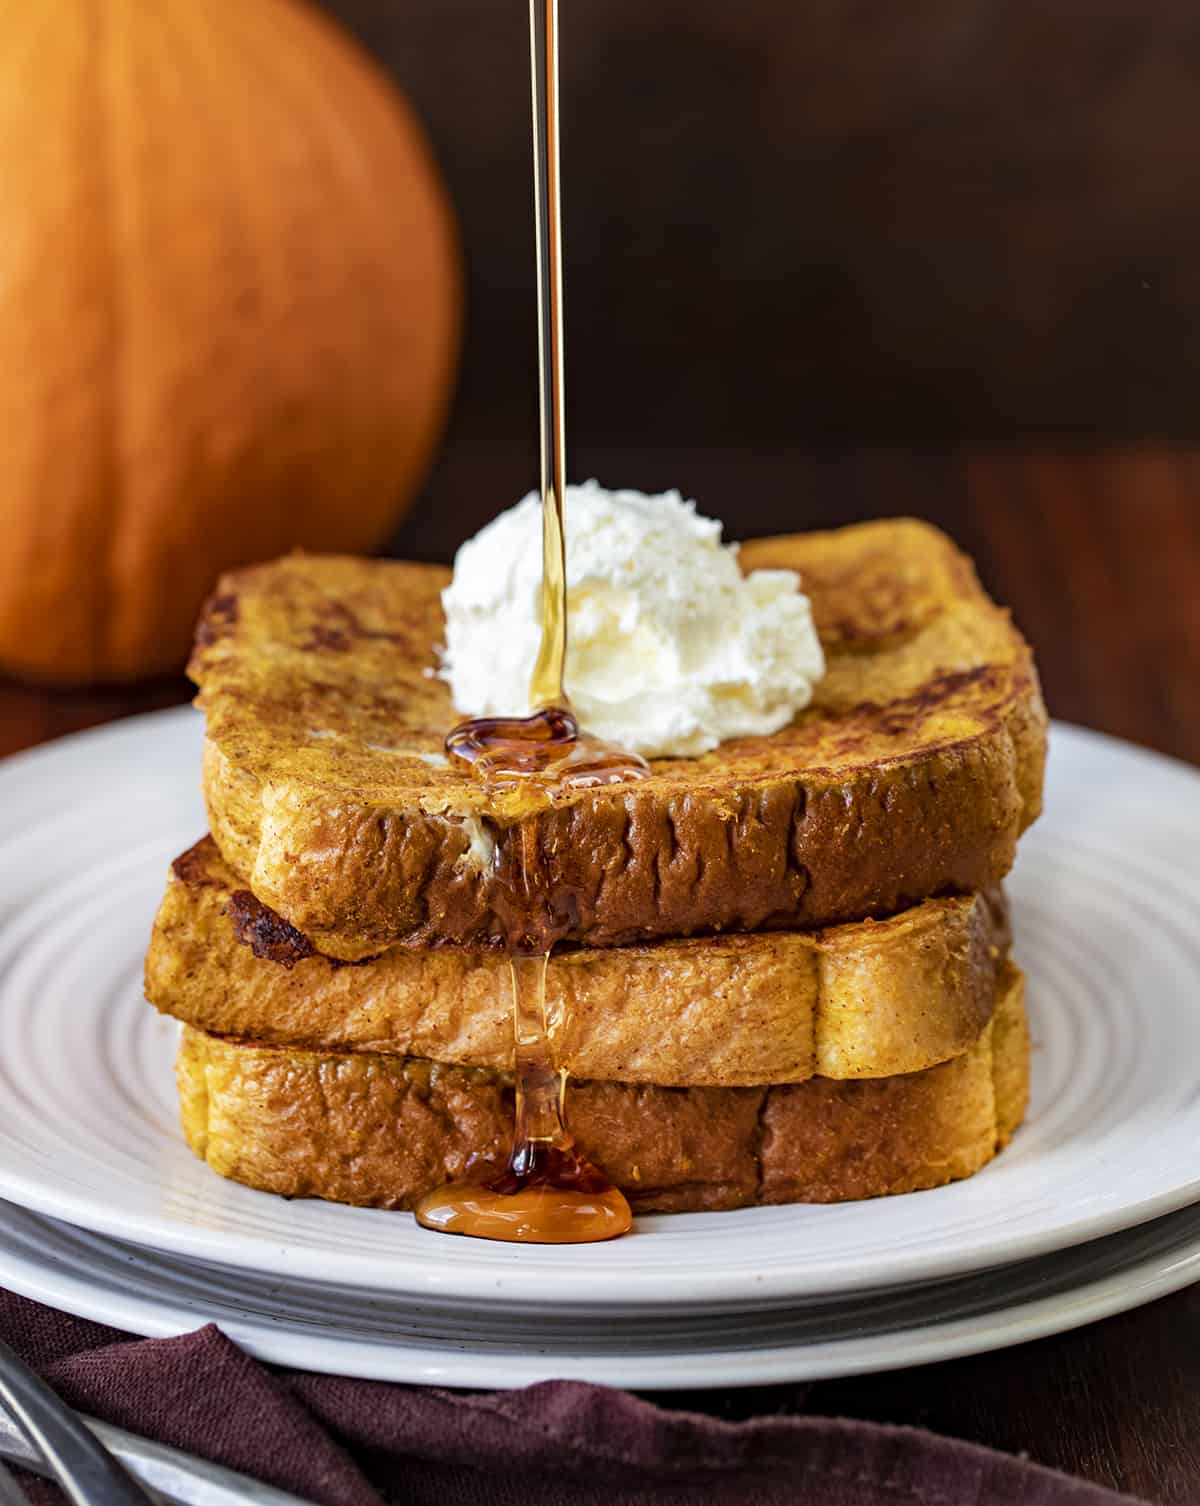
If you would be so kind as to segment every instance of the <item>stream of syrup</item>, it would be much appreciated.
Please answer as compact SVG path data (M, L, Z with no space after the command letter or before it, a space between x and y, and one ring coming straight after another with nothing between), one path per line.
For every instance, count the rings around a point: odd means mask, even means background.
M514 821L552 803L562 792L643 778L649 771L643 759L581 732L563 687L568 642L564 519L565 455L558 83L558 0L530 0L532 111L537 259L541 485L543 509L543 569L540 648L530 682L531 716L472 719L452 729L446 740L447 756L482 782L495 815ZM556 905L540 859L535 822L521 825L511 872L500 875L511 975L515 1070L515 1132L506 1170L488 1180L453 1182L426 1195L415 1208L418 1223L438 1231L513 1242L578 1243L610 1239L629 1231L633 1219L625 1196L576 1148L565 1118L567 1075L555 1062L547 983L549 953L562 935L555 920L565 907Z

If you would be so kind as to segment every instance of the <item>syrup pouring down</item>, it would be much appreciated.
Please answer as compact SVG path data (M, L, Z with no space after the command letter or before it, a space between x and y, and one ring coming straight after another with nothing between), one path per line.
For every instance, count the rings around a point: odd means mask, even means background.
M543 545L540 648L530 683L531 716L477 718L458 725L446 737L447 756L481 782L493 800L509 811L547 804L564 791L640 779L649 772L644 759L581 732L564 688L567 635L566 567L563 504L566 483L564 406L558 79L558 0L530 0L532 110L538 298L540 445ZM536 827L524 825L516 861L502 886L511 976L515 1061L515 1133L507 1169L487 1180L454 1182L425 1196L415 1208L417 1221L432 1230L512 1242L581 1243L614 1238L630 1230L633 1218L626 1198L576 1147L565 1122L566 1074L556 1067L548 1018L547 965L555 941L555 904L539 860Z

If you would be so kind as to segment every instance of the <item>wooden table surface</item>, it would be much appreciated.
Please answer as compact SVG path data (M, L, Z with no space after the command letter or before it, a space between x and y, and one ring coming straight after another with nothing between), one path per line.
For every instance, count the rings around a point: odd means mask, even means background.
M701 456L682 477L678 457L600 457L605 477L631 476L643 485L683 483L735 532L748 535L904 512L925 516L949 529L975 555L988 588L1009 605L1037 649L1051 712L1200 763L1200 715L1195 694L1200 668L1200 451L1148 448L1135 452L847 453ZM1200 1291L1200 1286L1080 1331L995 1354L879 1376L812 1385L658 1398L732 1418L804 1410L915 1424L1015 1452L1159 1503L1200 1502ZM0 686L0 753L7 754L82 727L185 700L188 687L181 681L128 691L51 693L14 685ZM398 552L445 559L466 532L516 494L521 480L477 458L441 464L425 505L417 509L397 540ZM472 500L453 506L431 505L452 498ZM656 478L659 463L674 475Z

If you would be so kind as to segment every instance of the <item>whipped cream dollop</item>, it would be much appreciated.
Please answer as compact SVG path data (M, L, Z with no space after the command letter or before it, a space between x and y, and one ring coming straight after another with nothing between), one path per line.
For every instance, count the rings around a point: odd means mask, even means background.
M740 572L735 545L722 544L722 523L702 515L676 491L654 496L631 490L608 491L594 482L566 488L564 511L567 546L568 630L566 690L584 730L648 757L697 756L729 738L775 733L807 705L826 665L808 601L793 570ZM457 552L452 583L443 593L447 633L440 672L463 716L518 714L528 709L529 682L540 640L541 556L541 500L533 493L489 523Z

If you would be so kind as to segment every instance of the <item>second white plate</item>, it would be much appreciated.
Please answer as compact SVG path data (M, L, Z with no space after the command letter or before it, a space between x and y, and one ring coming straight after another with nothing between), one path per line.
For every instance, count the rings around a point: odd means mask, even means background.
M410 1216L273 1198L221 1180L189 1154L178 1129L171 1068L175 1030L141 1002L141 958L168 861L203 831L198 785L200 718L188 710L148 716L78 737L0 765L0 1195L28 1208L142 1245L240 1268L497 1311L569 1306L580 1315L633 1310L690 1313L811 1301L839 1293L954 1275L1067 1247L1147 1220L1200 1198L1200 1010L1200 775L1185 767L1087 732L1055 729L1045 818L1026 839L1013 883L1019 959L1028 972L1036 1051L1030 1120L995 1164L965 1183L900 1198L828 1207L792 1206L639 1220L634 1237L603 1247L518 1248L447 1239L418 1230Z
M297 1368L397 1382L507 1388L560 1377L643 1390L718 1388L823 1379L926 1363L991 1350L1063 1331L1148 1302L1200 1278L1200 1208L1188 1209L1102 1240L994 1271L788 1309L696 1317L689 1314L586 1321L572 1314L457 1312L348 1289L249 1274L130 1246L0 1203L0 1283L34 1298L134 1333L167 1337L213 1322L256 1358Z

